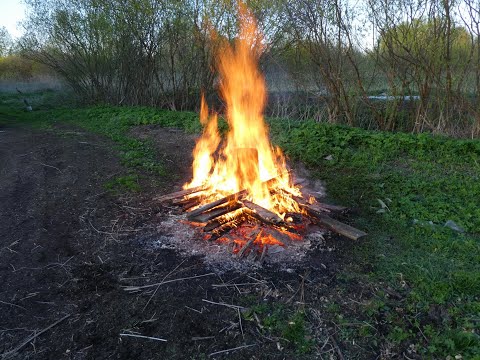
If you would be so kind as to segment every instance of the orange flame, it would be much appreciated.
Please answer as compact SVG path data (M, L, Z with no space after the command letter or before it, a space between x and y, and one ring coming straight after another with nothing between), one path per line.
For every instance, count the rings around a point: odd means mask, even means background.
M225 41L220 48L217 60L217 66L220 77L220 93L226 104L226 117L230 130L219 149L220 137L218 133L216 114L209 115L207 106L202 95L200 118L205 130L194 148L193 179L183 187L187 188L202 185L207 189L204 203L212 201L217 198L246 189L249 200L282 216L288 211L300 211L296 202L283 196L273 195L275 186L301 197L299 190L292 185L283 154L279 148L274 149L269 141L268 128L264 122L263 113L267 96L265 80L258 67L258 60L264 49L263 38L257 28L256 20L244 4L239 5L240 33L232 46ZM273 185L264 182L277 176L278 181Z

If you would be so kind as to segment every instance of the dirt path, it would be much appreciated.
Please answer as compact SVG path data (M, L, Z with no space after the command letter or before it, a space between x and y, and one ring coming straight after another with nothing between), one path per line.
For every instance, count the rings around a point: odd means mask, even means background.
M341 268L346 246L339 242L340 251L314 255L303 267L280 272L275 268L239 273L212 274L198 256L183 258L171 249L156 249L148 244L156 234L156 214L165 211L148 200L153 195L146 193L120 199L104 191L103 183L123 171L111 143L98 136L67 128L47 132L18 128L2 128L0 136L0 357L20 359L201 359L220 351L214 358L246 359L318 358L318 352L314 346L308 355L302 355L294 339L285 341L275 329L265 328L266 320L275 315L288 326L294 326L283 313L284 307L297 308L306 302L321 308L332 299L337 270ZM340 350L329 338L329 331L318 311L318 317L309 318L310 341L315 336L323 354L336 358ZM166 146L162 151L166 159L182 150L186 160L191 150ZM171 138L171 134L157 129L157 136ZM253 312L249 306L253 303L266 305ZM184 167L178 170L177 178L182 178L186 171ZM239 348L229 353L222 350Z

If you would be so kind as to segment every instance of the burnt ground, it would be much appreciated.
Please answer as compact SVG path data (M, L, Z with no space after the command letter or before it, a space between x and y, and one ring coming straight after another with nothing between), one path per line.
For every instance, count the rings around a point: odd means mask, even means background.
M125 172L114 145L105 138L76 129L58 126L53 130L43 131L17 127L0 128L0 354L3 359L192 359L215 358L242 359L317 359L374 358L389 351L344 341L338 336L337 312L340 304L348 306L355 313L355 305L371 296L371 291L340 276L340 270L353 261L350 250L352 241L336 237L326 237L330 251L312 249L307 258L287 269L272 265L241 272L235 271L218 272L211 269L201 256L185 256L173 249L161 249L152 245L152 239L163 234L158 224L168 211L152 200L155 195L175 190L188 175L193 137L180 131L149 127L135 129L133 134L138 137L150 136L154 140L160 161L164 162L170 175L158 185L144 180L142 192L115 194L105 190L105 182ZM127 336L133 334L155 339Z

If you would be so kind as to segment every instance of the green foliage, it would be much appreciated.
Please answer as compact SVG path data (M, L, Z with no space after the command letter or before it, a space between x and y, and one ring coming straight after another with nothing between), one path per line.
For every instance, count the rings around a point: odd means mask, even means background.
M283 339L287 340L287 344L291 346L299 353L310 353L314 344L306 324L305 315L304 311L291 311L284 305L276 303L270 304L263 303L252 306L243 316L246 320L253 321L260 321L260 325L263 331L273 336L279 336Z
M436 66L442 65L444 61L446 41L446 19L436 19L433 21L425 21L417 19L408 22L404 22L388 29L382 36L380 40L379 50L387 57L392 55L409 59L412 61L425 61ZM465 28L461 27L456 27L451 30L450 37L451 55L451 61L457 66L466 66L472 46L471 36Z
M32 79L36 76L49 74L50 72L46 67L40 64L30 60L23 58L18 55L7 55L9 56L0 57L0 80L17 80L24 81Z
M129 174L131 175L120 176L113 179L105 183L104 187L109 190L116 194L118 193L120 194L124 192L137 192L141 190L141 187L138 182L138 175L134 174Z
M359 213L353 218L358 227L367 230L369 238L355 249L356 261L362 264L373 263L376 270L368 276L367 282L377 283L387 281L393 288L408 289L406 312L402 314L395 311L399 305L383 296L365 306L364 311L373 322L389 319L385 325L390 342L400 343L418 338L419 330L404 320L405 316L413 318L421 314L422 323L417 326L430 326L431 332L424 332L428 342L417 344L420 352L436 356L463 354L466 359L479 351L480 335L472 330L479 323L468 320L478 318L480 305L480 237L478 231L480 227L480 140L458 140L421 134L417 135L379 132L308 122L298 123L271 118L270 123L274 139L292 159L304 161L318 177L325 181L328 194L332 200L359 209ZM454 309L455 315L441 323L427 325L429 308L434 305L446 309ZM365 282L363 273L353 265L345 270L349 275ZM452 220L466 231L462 234L444 226L447 220ZM330 305L332 315L341 312L337 305ZM380 206L379 198L387 207Z

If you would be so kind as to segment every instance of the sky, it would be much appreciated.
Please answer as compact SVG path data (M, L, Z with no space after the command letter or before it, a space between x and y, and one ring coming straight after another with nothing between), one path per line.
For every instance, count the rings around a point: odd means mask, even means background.
M13 38L17 38L21 36L23 32L20 27L16 27L18 22L24 19L25 10L26 8L22 0L0 0L0 27L5 27Z

